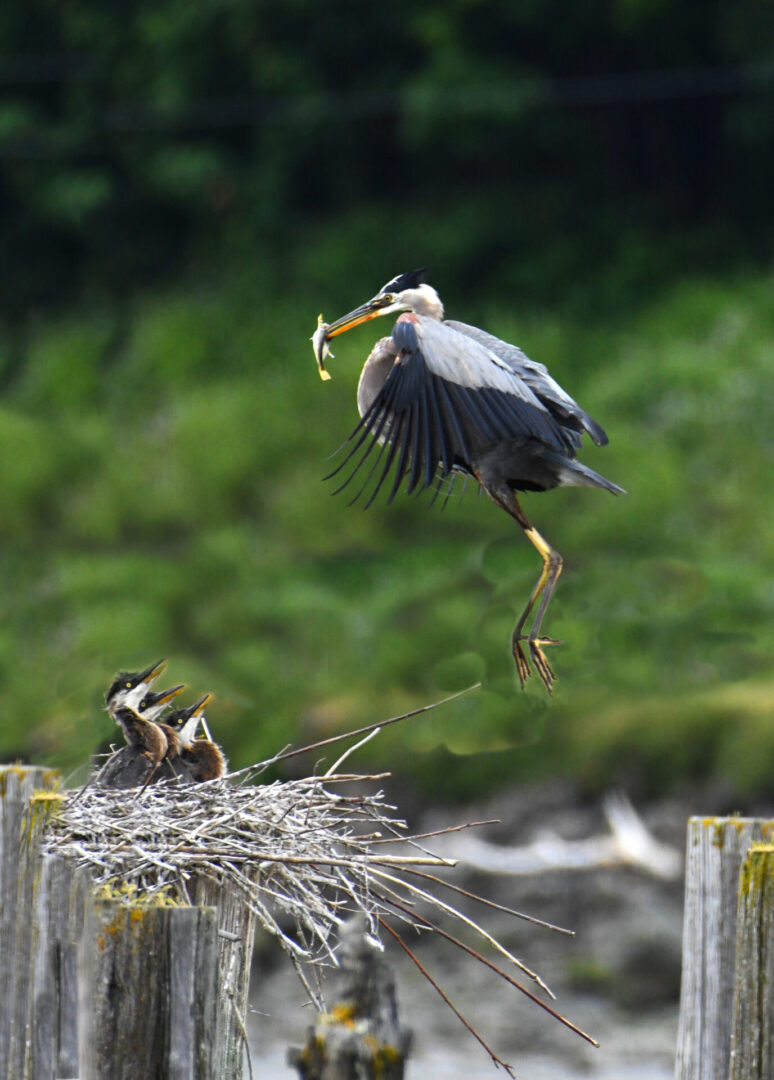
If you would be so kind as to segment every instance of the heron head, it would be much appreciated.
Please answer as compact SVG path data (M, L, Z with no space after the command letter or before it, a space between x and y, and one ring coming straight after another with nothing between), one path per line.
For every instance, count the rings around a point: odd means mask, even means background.
M152 664L141 672L119 672L110 685L105 695L106 707L112 715L118 707L125 705L134 708L149 689L151 685L166 668L166 661L162 659Z
M329 324L324 336L328 340L362 323L383 315L396 314L409 311L432 318L442 319L444 312L442 303L435 289L423 281L428 268L422 268L396 277L385 284L373 298L346 315Z
M212 699L213 695L208 693L192 705L174 712L167 718L167 723L176 729L181 745L185 748L190 747L195 738L198 727L203 717L205 708Z
M200 714L195 714L183 723L177 730L178 737L181 745L184 749L189 749L193 744L196 738L198 728L202 718Z
M185 689L185 684L180 684L167 690L154 692L149 690L137 704L137 710L145 719L156 720L175 697Z

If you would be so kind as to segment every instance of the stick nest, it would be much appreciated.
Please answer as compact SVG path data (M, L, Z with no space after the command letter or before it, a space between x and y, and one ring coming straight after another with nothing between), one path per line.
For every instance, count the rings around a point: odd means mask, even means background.
M317 980L309 980L310 965L338 965L337 952L343 926L354 914L364 919L367 940L382 950L381 931L395 938L447 1004L498 1064L505 1066L450 1001L395 929L396 922L416 931L433 932L497 974L556 1019L592 1043L592 1039L500 967L433 921L450 921L472 933L549 996L553 996L542 980L478 923L439 895L447 890L519 918L542 921L497 905L433 874L429 869L454 867L456 861L437 857L424 844L426 837L467 829L472 823L414 837L375 784L389 774L363 775L340 771L344 759L367 739L348 750L325 775L265 784L256 783L270 765L287 757L368 732L368 739L386 725L435 708L435 704L298 751L286 751L271 760L206 783L184 784L172 781L149 786L143 791L87 786L81 793L64 792L60 812L50 815L43 850L65 857L88 869L95 884L116 886L133 904L141 897L170 894L190 903L189 884L203 877L235 890L254 913L259 924L277 940L291 958L315 1005L324 1008Z
M360 794L365 781L379 778L351 774L329 775L261 785L246 783L244 772L220 780L188 786L172 782L148 787L139 798L136 792L92 787L77 801L71 796L50 823L45 843L46 851L71 858L90 869L94 882L129 885L128 895L149 896L173 888L187 900L187 883L197 875L232 885L252 909L261 925L297 960L336 962L332 947L340 927L354 911L365 915L374 938L378 939L376 917L384 907L373 893L373 873L389 876L416 865L446 866L454 864L424 852L410 856L387 853L382 842L387 837L408 838L405 822L395 817L382 792ZM293 937L284 931L277 918L280 914L289 915L299 931Z

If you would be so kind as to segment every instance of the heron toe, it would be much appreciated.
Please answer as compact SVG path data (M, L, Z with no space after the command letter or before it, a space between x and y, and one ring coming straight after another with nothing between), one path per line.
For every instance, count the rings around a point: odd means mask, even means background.
M563 643L558 639L543 637L532 637L528 635L519 635L513 637L513 654L522 690L525 685L526 679L532 675L532 669L521 642L526 642L529 648L530 657L535 670L550 694L556 677L541 646L556 645Z
M521 642L518 638L514 638L513 643L513 653L518 675L522 690L524 689L525 683L532 673L529 663L522 647Z
M554 681L555 681L555 675L544 653L541 648L541 644L548 644L559 643L549 639L529 639L530 652L535 669L543 682L549 694L551 694Z

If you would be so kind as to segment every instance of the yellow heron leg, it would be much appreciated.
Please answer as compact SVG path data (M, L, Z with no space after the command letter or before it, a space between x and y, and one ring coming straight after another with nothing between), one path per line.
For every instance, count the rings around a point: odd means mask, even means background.
M551 694L555 675L543 651L543 646L560 643L557 639L539 636L543 618L563 565L562 556L555 551L532 525L523 512L513 490L501 483L490 485L478 470L475 474L481 486L491 499L517 521L543 560L543 567L525 608L514 629L512 637L512 650L522 689L532 673L522 642L526 641L532 662L547 690ZM522 633L538 597L541 601L529 635Z
M512 642L513 650L520 681L523 688L525 679L530 673L529 667L521 642L527 640L533 663L547 690L551 693L555 675L541 646L560 643L557 639L539 636L543 618L563 565L562 556L551 547L534 527L528 523L524 528L525 534L543 559L543 567L525 608L517 623L513 633ZM525 636L522 631L538 597L542 598L529 635Z

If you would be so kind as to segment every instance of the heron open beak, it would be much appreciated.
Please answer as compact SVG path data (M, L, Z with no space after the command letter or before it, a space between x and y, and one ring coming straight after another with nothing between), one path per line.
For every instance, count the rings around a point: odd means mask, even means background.
M165 705L171 701L185 689L185 684L181 684L164 691L154 692L147 695L145 700L152 706Z
M140 673L140 682L146 684L150 684L166 670L167 664L166 659L162 659L156 662Z
M207 693L197 702L191 707L191 716L199 716L213 698L212 693Z
M206 722L203 716L204 709L213 698L213 694L209 693L185 710L186 718L178 731L178 736L182 745L188 749L196 738L197 731L200 723L204 723L206 728ZM206 731L207 740L212 741L209 731Z

